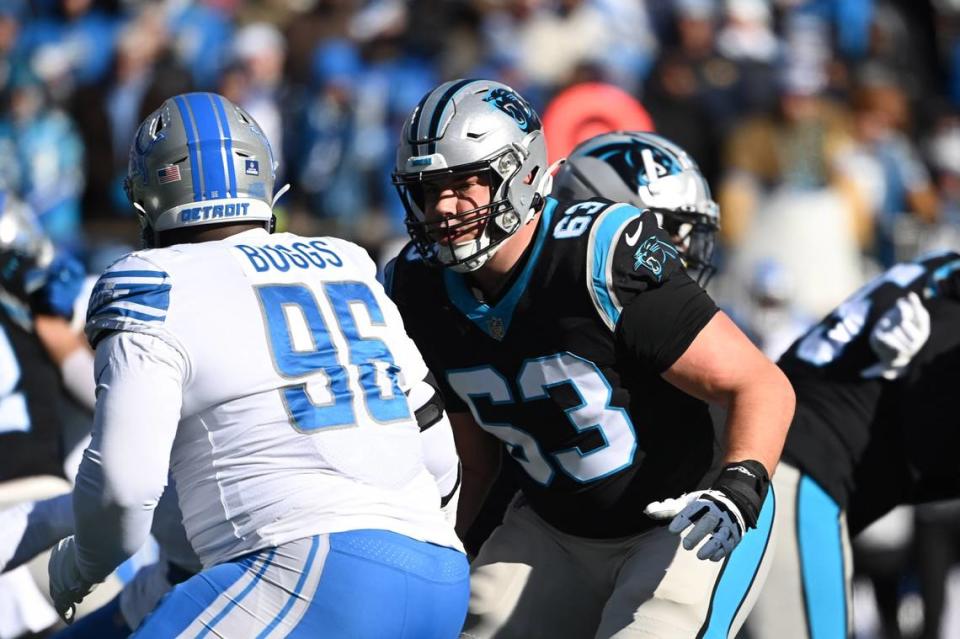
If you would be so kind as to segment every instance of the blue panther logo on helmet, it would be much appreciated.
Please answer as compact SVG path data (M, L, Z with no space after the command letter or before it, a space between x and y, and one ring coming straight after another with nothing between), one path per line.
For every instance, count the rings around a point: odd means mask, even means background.
M493 88L482 100L491 104L514 119L521 130L527 133L541 129L541 123L539 117L529 104L520 96L516 92L502 88Z
M676 158L663 150L651 145L632 143L616 143L604 145L588 151L586 155L592 156L609 164L623 177L634 192L638 192L640 187L648 185L653 181L646 171L651 170L657 171L656 179L680 173L684 170ZM645 162L643 155L649 153L649 162Z

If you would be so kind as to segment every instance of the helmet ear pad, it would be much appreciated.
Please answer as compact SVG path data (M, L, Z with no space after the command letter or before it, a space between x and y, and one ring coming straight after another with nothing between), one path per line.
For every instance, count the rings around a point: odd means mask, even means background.
M513 157L521 158L519 167L512 175L505 177L503 185L503 194L517 217L517 223L512 225L511 233L531 220L539 208L543 198L548 195L553 180L545 160L545 145L543 132L538 129L528 134L520 145L515 146ZM543 149L543 155L535 151ZM495 171L499 173L495 165Z

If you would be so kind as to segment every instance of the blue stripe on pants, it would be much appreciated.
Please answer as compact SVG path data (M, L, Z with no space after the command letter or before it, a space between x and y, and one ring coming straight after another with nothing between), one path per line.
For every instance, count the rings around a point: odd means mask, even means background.
M844 558L839 505L813 480L804 474L798 488L796 522L801 571L810 639L845 639L847 626L846 613L846 592L844 574Z
M756 574L767 550L772 528L776 505L774 491L771 484L758 518L757 527L747 532L727 560L714 592L709 620L706 630L701 636L705 639L720 638L726 639L732 624L745 598L753 585Z
M297 599L302 598L301 592L309 575L314 563L320 543L320 536L313 536L309 553L302 572L293 591L290 595L280 612L273 620L257 637L257 639L265 639L273 630L286 616L289 613Z
M198 574L177 586L162 599L156 610L147 617L133 636L139 639L166 639L176 636L182 632L225 592L251 570L255 570L263 564L261 553L256 553L234 561L217 565Z

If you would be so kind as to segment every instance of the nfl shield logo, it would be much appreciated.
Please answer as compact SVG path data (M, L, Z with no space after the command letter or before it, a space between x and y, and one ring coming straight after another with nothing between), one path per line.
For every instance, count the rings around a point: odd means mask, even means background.
M488 319L488 326L489 332L493 338L499 341L503 339L505 332L505 328L503 320L499 317L492 317Z
M247 159L245 162L245 175L259 175L259 165L258 160L252 159Z
M161 185L173 182L177 182L181 180L181 176L179 166L175 165L169 165L162 168L158 169L157 173L159 185Z

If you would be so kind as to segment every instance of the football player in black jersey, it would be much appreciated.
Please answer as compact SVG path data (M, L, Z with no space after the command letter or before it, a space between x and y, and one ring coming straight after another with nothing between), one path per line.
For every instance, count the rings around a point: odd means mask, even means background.
M952 385L960 372L960 255L947 253L896 266L868 284L795 343L779 362L796 389L797 408L774 484L779 502L775 521L776 553L767 582L748 624L756 637L844 637L849 633L850 537L897 505L960 496L960 474L955 470L956 430L942 420L952 413ZM650 134L622 133L599 136L582 144L571 155L553 190L557 197L599 195L643 204L631 165L609 149L618 139L647 138ZM711 219L655 207L691 267L703 272L709 263Z
M507 86L490 81L460 80L443 84L425 96L404 124L393 180L406 207L411 243L388 268L386 279L409 331L443 388L465 472L457 523L461 533L469 527L502 460L522 491L472 564L470 612L463 632L470 637L663 637L732 636L743 622L762 579L774 508L767 477L776 465L793 409L794 395L784 375L756 349L690 276L654 212L603 199L558 200L548 196L552 179L539 118L526 101ZM652 202L672 207L712 206L704 180L687 155L661 139L652 139L624 157ZM706 401L726 405L730 414L720 472L714 467L714 431Z
M775 483L779 505L776 523L778 543L768 582L748 624L756 636L786 638L845 637L852 632L850 585L852 570L849 539L899 504L960 497L960 472L955 459L960 437L953 418L957 377L960 372L960 254L947 252L896 265L865 285L793 344L778 362L796 388L797 407Z

